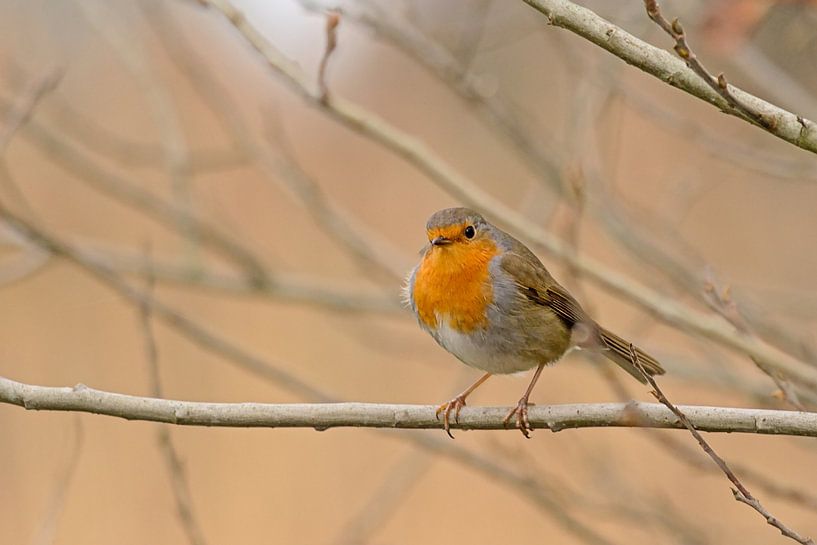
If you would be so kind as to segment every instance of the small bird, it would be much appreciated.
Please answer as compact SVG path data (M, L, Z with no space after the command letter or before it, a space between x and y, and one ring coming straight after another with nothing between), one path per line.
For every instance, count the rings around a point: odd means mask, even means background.
M536 368L530 384L516 406L504 417L505 426L516 414L516 426L529 438L528 404L531 393L544 367L557 361L573 347L599 351L642 383L646 382L635 361L651 376L665 373L658 361L637 347L598 325L582 308L566 289L556 282L542 263L524 244L485 220L478 212L465 208L447 208L434 213L427 222L426 229L428 240L419 263L409 274L405 292L406 298L419 323L440 345L467 365L486 372L476 382L452 399L437 408L436 415L444 414L444 428L450 437L450 416L453 411L455 423L468 395L494 374L509 374Z

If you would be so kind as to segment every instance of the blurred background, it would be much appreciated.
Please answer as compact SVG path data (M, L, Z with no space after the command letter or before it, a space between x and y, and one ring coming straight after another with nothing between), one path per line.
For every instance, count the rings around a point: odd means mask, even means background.
M38 385L69 386L78 383L123 393L202 401L300 402L331 399L389 403L440 404L478 377L433 343L399 302L403 276L419 257L427 216L441 208L470 203L335 111L340 107L383 122L446 163L460 180L554 235L616 273L788 353L808 366L817 364L817 163L814 156L642 73L573 34L547 25L544 17L519 1L235 1L255 36L292 76L282 76L218 10L189 1L5 1L0 19L0 203L70 247L76 262L49 253L0 223L0 376ZM440 431L181 428L70 413L35 413L3 405L0 409L0 542L6 544L225 543L362 544L544 542L569 543L771 543L785 540L750 509L733 500L728 483L686 432L627 429L536 431L528 442L517 432L456 432L452 442ZM716 0L666 4L665 16L682 18L691 44L710 70L742 88L807 118L817 118L817 6L809 1ZM661 387L677 403L812 410L817 396L777 373L765 374L750 358L659 320L626 298L609 292L558 257L533 246L553 273L601 323L655 354L668 370ZM813 439L734 434L707 437L772 513L805 534L817 535L817 444ZM544 374L532 398L537 404L651 399L648 390L607 365L574 352ZM635 35L666 50L673 43L633 2L580 2ZM468 401L480 405L511 405L521 396L529 376L493 378ZM330 6L342 10L336 47L326 68L330 107L321 106L316 89ZM130 286L195 323L192 331L156 311L147 321L121 286ZM502 226L507 219L488 206L480 211ZM96 266L115 272L114 280L89 274ZM151 330L157 355L151 366Z

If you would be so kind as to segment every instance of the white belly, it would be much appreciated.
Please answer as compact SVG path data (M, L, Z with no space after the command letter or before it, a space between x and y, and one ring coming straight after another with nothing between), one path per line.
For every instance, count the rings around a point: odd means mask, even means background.
M507 354L502 354L493 349L478 332L474 332L466 334L456 331L449 326L447 320L439 320L435 337L441 345L467 365L492 373L501 374L513 373L527 370L536 366L537 362Z

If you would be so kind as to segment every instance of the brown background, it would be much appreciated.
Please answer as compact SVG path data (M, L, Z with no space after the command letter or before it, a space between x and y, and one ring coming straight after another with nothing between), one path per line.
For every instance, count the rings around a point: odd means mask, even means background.
M57 132L99 163L169 201L182 202L254 251L271 271L397 298L401 281L373 273L319 227L280 177L267 175L252 162L196 174L187 180L187 194L174 193L161 151L162 120L174 119L187 151L229 150L230 137L218 120L240 115L251 137L273 159L288 146L300 165L381 249L391 249L395 268L408 271L424 241L423 223L435 209L459 204L406 162L335 123L284 86L220 15L189 2L40 2L2 2L0 76L5 104L55 68L63 74L56 88L39 102L32 120ZM543 17L520 2L383 3L468 63L487 94L506 100L527 121L533 141L561 156L565 173L578 170L586 154L594 154L605 177L606 195L587 182L588 206L579 228L580 251L663 292L703 309L699 296L707 263L746 306L813 343L817 313L817 173L814 157L647 76L573 35L545 25ZM561 522L513 488L446 456L431 457L400 438L402 433L444 436L439 432L398 432L172 428L172 436L187 471L197 519L209 543L329 544L352 538L351 522L363 517L376 523L368 544L443 543L580 542ZM185 543L154 425L86 415L34 413L8 406L0 407L0 544L50 543L43 525L54 524L54 544ZM733 500L724 476L690 467L641 430L591 429L554 434L540 430L527 442L518 433L459 432L454 444L553 485L552 499L614 543L760 543L783 541L756 513ZM435 404L447 399L476 377L433 343L406 312L353 313L159 282L155 295L228 339L343 400ZM419 64L360 24L344 19L329 70L330 88L419 139L500 200L565 238L575 217L567 205L470 106ZM56 259L40 270L0 289L0 374L27 383L61 386L81 382L100 389L148 396L148 371L138 310L79 269ZM705 61L750 91L813 119L816 86L815 12L804 3L690 2L677 9ZM22 128L5 148L3 201L78 246L142 255L148 243L155 261L173 260L226 270L226 262L95 189L57 164ZM667 363L664 390L678 403L787 407L771 395L776 387L746 359L665 326L631 305L603 292L540 252L557 277L577 293L601 322L636 341ZM164 325L155 325L165 396L189 400L294 402L302 399L201 349ZM817 488L815 440L721 434L708 439L726 459L761 472L784 487ZM284 1L238 4L263 34L314 78L325 40L323 17ZM680 291L661 274L648 253L630 254L597 218L613 202L659 247L681 258L680 239L700 257L687 261L702 282ZM612 401L619 398L593 363L574 353L544 376L533 398L540 403ZM229 90L234 109L214 113L166 45L183 36L196 58ZM586 4L635 34L664 48L671 45L635 2ZM772 512L805 534L817 535L816 511L765 493L747 481ZM474 396L473 403L508 405L518 399L528 379L524 376L493 379ZM1 256L8 266L24 253L7 240ZM648 401L648 391L624 377L630 397ZM709 379L727 370L741 380L717 387ZM122 160L108 151L115 143L134 151ZM79 460L67 486L62 483L73 453ZM692 438L680 432L658 432L695 447ZM148 165L130 162L140 149L150 150ZM757 53L791 81L757 64ZM366 505L390 505L394 508L382 517ZM745 395L746 383L758 388L760 399ZM677 118L648 113L644 105Z

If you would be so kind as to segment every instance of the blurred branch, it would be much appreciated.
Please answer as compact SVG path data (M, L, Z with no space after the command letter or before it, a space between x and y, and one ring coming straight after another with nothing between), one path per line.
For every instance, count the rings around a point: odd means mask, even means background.
M373 2L352 1L344 3L342 8L338 8L342 15L369 28L382 38L394 45L444 83L479 113L481 118L495 131L502 136L530 167L540 174L540 180L547 183L558 192L562 191L560 165L563 159L555 146L542 145L541 141L532 139L523 124L525 117L515 112L512 105L495 94L487 94L480 88L484 86L481 76L469 73L467 67L446 49L428 37L395 10L381 7ZM332 0L297 0L304 8L313 11L324 10L337 3Z
M40 124L31 120L21 135L34 143L52 161L73 174L81 181L91 186L95 189L141 212L146 216L175 231L179 228L179 217L186 214L175 205L160 198L143 189L139 183L109 171L92 159L89 155ZM240 242L225 234L218 228L194 215L188 215L187 221L196 232L197 239L244 269L253 282L264 284L267 274L264 266L256 256ZM5 100L0 99L0 105L5 105Z
M336 427L400 428L405 429L442 429L442 423L435 415L436 406L357 403L276 404L254 403L216 403L181 401L134 396L93 389L81 384L73 387L49 387L25 384L0 377L0 402L17 405L28 410L45 410L86 412L135 420L161 422L180 425L239 427L306 427L321 430ZM539 405L531 407L529 416L532 427L557 432L566 429L597 427L635 427L685 429L685 425L661 404L632 402L626 403ZM806 436L817 437L817 414L791 411L701 406L680 406L683 412L696 429L713 432ZM458 429L501 430L506 428L503 419L507 413L507 407L464 407L459 418Z
M8 144L16 131L25 124L42 98L51 91L55 89L62 76L62 71L52 70L35 79L20 95L15 103L8 106L0 131L0 154L3 154Z
M334 287L331 279L298 274L271 273L263 286L249 281L245 276L212 268L194 268L181 260L156 260L153 265L154 275L158 282L205 289L232 295L261 297L279 302L310 305L338 312L374 312L390 314L402 313L405 309L396 295L390 297L371 290L339 285ZM77 248L77 252L105 265L119 274L139 275L143 273L145 264L142 259L124 252L84 246Z
M723 112L743 119L747 119L741 110L735 108L705 80L700 77L681 60L673 56L668 52L646 43L600 17L592 11L566 0L523 0L545 16L549 24L569 30L642 70L673 86L714 105ZM765 120L763 126L771 134L805 150L817 153L817 126L814 122L780 108L731 85L727 85L724 79L723 85L736 100Z
M84 444L84 435L82 423L79 415L75 415L71 448L67 451L68 455L56 478L52 480L53 485L52 492L44 514L37 527L37 531L31 541L31 545L54 545L59 520L65 508L66 501L70 487L78 468ZM54 449L62 453L65 449Z
M371 537L378 529L384 525L406 499L408 495L420 482L431 466L433 458L426 455L418 455L415 451L411 451L399 460L389 472L375 492L367 501L361 510L349 518L338 533L338 537L332 542L336 545L363 545L371 542Z
M728 136L712 132L699 121L687 116L682 111L675 111L655 100L647 97L645 93L634 86L621 84L620 88L623 92L623 99L635 110L677 133L687 141L694 142L700 151L711 157L745 170L791 182L801 182L810 183L817 180L817 173L809 157L799 160L791 159L756 145L748 145Z
M122 15L112 8L110 4L99 4L80 1L79 6L86 19L134 79L146 100L149 113L158 132L165 168L169 176L175 211L175 220L186 243L185 248L192 261L198 261L196 238L199 232L192 219L193 206L191 197L189 152L179 112L174 103L170 92L155 72L142 42L130 25L122 24Z
M158 444L168 469L173 493L176 503L177 512L183 528L191 545L206 545L204 533L193 511L192 497L188 480L184 465L173 443L169 427L159 425L156 429ZM157 346L151 317L152 307L151 295L154 287L154 279L150 265L150 256L146 256L147 291L148 297L143 300L140 306L140 319L145 345L146 358L148 366L152 395L157 398L162 397L162 393Z
M784 500L805 509L817 512L817 496L813 492L782 483L777 481L774 476L769 476L746 465L732 464L732 468L755 486L771 496ZM699 456L699 453L681 442L679 438L656 432L650 436L653 441L674 458L695 469L709 473L717 473L719 469Z
M589 279L612 293L641 306L668 323L713 340L732 349L761 359L771 366L786 372L790 377L817 390L817 370L805 363L755 338L747 338L735 332L718 318L694 310L610 269L594 259L575 254L569 246L481 189L473 182L461 174L417 139L391 125L371 112L335 96L324 102L320 101L320 93L306 79L299 67L286 58L231 4L225 0L202 0L204 4L217 9L261 56L272 70L284 78L287 83L312 104L322 107L327 114L347 127L375 141L408 161L451 194L470 205L488 212L522 236L536 243L581 271Z
M713 460L734 486L732 492L736 500L749 506L763 516L769 524L778 529L783 535L804 545L815 545L812 539L800 535L770 513L751 493L743 484L727 464L712 448L699 432L702 428L694 422L695 418L690 416L688 407L679 407L670 402L652 377L641 366L638 360L638 356L631 343L630 348L633 364L640 369L641 373L652 388L652 395L676 416L679 424L686 428L693 436L707 455ZM813 414L811 413L795 413L799 414Z
M163 303L157 299L152 299L151 306L154 316L182 334L213 353L229 359L243 368L276 383L289 390L307 398L326 402L330 398L323 392L279 367L271 364L264 359L248 353L194 321L172 307ZM109 267L80 252L75 248L9 211L0 200L0 215L9 227L38 247L53 254L57 255L75 264L106 286L119 294L134 305L141 305L147 296L143 292L131 286Z
M326 79L326 72L329 60L337 45L337 28L341 20L339 14L335 12L328 12L326 15L326 44L324 52L320 62L318 73L318 86L320 90L321 101L326 102L329 97L329 88Z
M274 117L268 128L274 137L275 154L271 154L268 146L261 146L241 112L240 105L232 98L230 91L200 58L198 48L188 40L173 14L160 2L147 2L142 5L167 52L179 71L190 80L191 86L199 95L230 136L237 151L269 181L283 186L296 197L318 227L331 239L346 249L369 271L382 272L385 279L403 278L407 266L400 257L400 253L384 239L371 230L362 229L354 223L352 216L335 201L327 197L318 182L299 166L294 152L288 144L283 127Z
M724 319L733 324L738 331L747 336L754 338L755 334L751 327L743 317L731 295L730 287L722 288L716 284L716 280L712 277L708 278L704 288L705 298L710 307L721 315ZM783 374L774 369L769 369L762 360L752 356L751 359L760 370L769 375L778 387L783 398L793 407L802 411L807 409L799 398L798 394L794 387Z

